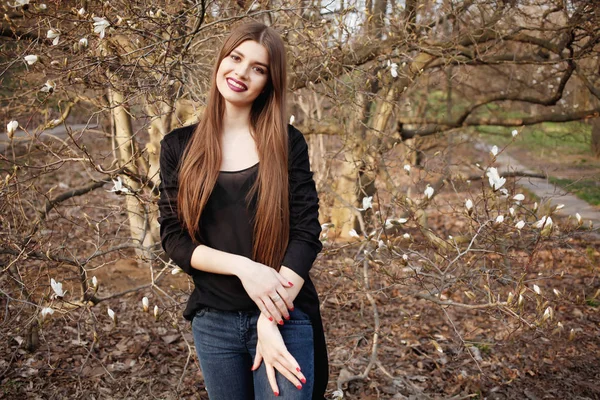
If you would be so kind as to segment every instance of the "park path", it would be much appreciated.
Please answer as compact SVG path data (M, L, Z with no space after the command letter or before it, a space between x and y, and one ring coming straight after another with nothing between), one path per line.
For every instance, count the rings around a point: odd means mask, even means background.
M600 240L600 211L595 207L580 199L574 195L569 193L565 190L549 182L548 179L523 177L518 180L517 184L533 193L544 202L550 201L553 205L564 204L564 208L555 212L559 215L565 217L579 213L584 221L583 226L586 228L591 220L594 229L589 234ZM496 158L499 173L517 171L532 174L540 174L542 171L536 171L524 165L505 151L502 151ZM476 147L484 147L488 153L492 147L480 142Z
M67 137L66 128L62 124L54 128L44 130L40 134L40 138L43 138L45 136L51 137L52 136L58 137L63 139ZM31 141L32 138L22 130L19 129L14 133L13 140L14 143L21 143ZM80 131L84 129L95 129L98 127L94 124L87 125L85 124L69 124L70 129L75 133ZM0 153L5 153L6 149L10 147L10 141L5 131L4 134L0 136Z

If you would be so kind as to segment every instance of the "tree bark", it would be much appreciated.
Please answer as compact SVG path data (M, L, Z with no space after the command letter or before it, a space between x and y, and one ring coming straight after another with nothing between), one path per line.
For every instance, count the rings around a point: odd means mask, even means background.
M591 140L591 150L593 154L596 158L600 158L600 117L591 120L592 129Z

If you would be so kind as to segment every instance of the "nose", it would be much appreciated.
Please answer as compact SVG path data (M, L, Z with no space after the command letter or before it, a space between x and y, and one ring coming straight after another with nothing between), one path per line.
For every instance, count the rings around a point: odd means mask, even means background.
M237 66L235 70L235 75L241 78L245 79L247 76L248 66L243 64L241 64Z

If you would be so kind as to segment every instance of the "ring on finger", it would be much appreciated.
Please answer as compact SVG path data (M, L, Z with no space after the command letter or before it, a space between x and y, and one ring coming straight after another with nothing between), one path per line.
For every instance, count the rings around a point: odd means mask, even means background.
M273 302L277 302L277 301L281 300L281 297L277 294L275 295L270 297Z

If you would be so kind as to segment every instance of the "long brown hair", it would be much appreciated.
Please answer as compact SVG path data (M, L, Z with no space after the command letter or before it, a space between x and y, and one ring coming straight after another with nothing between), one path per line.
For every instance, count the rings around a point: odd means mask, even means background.
M213 70L212 79L207 106L184 153L179 175L178 213L184 227L197 244L196 236L199 230L200 218L218 177L222 159L220 138L222 131L225 108L225 102L216 85L216 75L221 61L243 42L249 40L253 40L266 47L269 57L269 78L264 91L253 102L250 115L251 133L256 144L259 160L258 177L247 198L247 203L256 193L258 198L253 230L253 259L259 262L279 270L288 243L289 233L288 154L288 134L285 113L287 81L285 48L282 40L275 30L260 23L252 22L239 26L231 32L223 44Z

